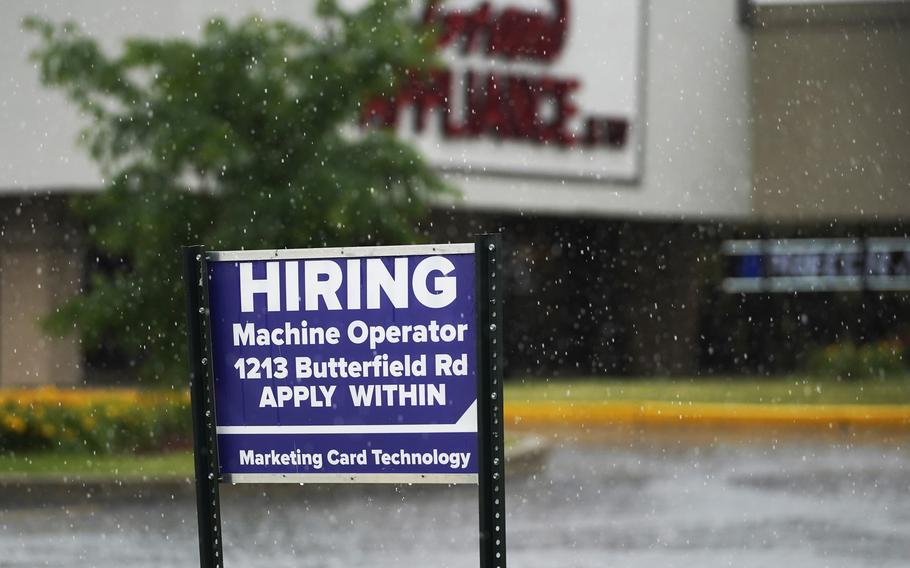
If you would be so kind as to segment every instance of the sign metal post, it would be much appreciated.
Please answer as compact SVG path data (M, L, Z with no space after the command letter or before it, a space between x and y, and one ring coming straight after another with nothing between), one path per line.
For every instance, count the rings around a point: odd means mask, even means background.
M183 259L187 304L188 339L190 363L191 406L193 418L194 452L198 534L199 535L200 568L221 568L223 564L219 486L220 479L215 428L214 398L211 372L211 351L209 343L206 263L204 246L183 247Z
M478 235L475 242L478 340L477 351L479 473L478 481L479 501L480 568L506 568L505 498L504 485L504 458L502 360L502 333L501 236L497 234Z

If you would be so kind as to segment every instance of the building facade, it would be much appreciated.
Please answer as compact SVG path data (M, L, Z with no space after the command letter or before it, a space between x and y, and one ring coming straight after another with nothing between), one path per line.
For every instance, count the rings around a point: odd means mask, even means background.
M395 128L422 151L462 196L434 208L431 226L437 240L466 240L476 230L502 229L513 253L509 266L511 322L506 345L511 374L614 375L782 372L799 367L801 354L793 344L839 340L846 324L851 339L898 332L908 304L906 293L823 295L730 294L721 287L726 268L721 245L727 239L906 237L905 218L910 211L910 57L910 3L890 1L650 0L488 2L453 0L427 4L415 2L415 17L433 20L443 31L443 69L428 82L409 86L396 100L371 103L368 119ZM20 19L37 9L32 3L14 0L0 26L12 40L0 47L6 90L0 97L0 201L4 237L0 251L0 385L78 382L103 373L74 338L50 339L38 322L84 283L89 262L82 231L66 212L67 196L101 190L105 180L77 144L85 120L58 93L42 88L28 54L36 40L21 29ZM314 2L278 3L250 0L222 3L166 1L132 6L103 0L79 5L61 1L41 4L39 15L55 20L74 20L111 50L128 35L193 35L213 12L237 18L253 13L305 23L311 21Z

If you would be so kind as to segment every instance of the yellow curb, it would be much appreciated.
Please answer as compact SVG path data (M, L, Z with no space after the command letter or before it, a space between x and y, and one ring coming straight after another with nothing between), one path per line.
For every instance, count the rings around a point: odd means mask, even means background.
M867 426L897 428L910 428L910 405L833 405L698 403L683 403L640 401L606 402L506 402L504 410L506 423L520 425L575 425L686 424L792 426Z

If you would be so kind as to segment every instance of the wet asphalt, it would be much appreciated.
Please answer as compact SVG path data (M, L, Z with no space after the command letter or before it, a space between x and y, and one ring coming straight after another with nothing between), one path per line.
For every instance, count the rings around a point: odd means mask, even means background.
M901 442L851 444L844 440L725 442L664 442L584 440L556 437L545 465L539 470L510 475L508 493L508 564L523 567L726 567L901 567L910 565L910 454ZM395 486L223 486L222 495L225 541L225 567L460 567L477 566L477 514L475 487ZM190 487L177 491L139 492L101 500L87 491L62 501L34 490L14 506L0 506L0 567L66 566L136 568L198 565L194 502Z

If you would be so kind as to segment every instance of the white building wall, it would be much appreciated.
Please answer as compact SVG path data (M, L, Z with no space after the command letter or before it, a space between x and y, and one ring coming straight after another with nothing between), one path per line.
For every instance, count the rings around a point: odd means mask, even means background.
M509 175L490 176L449 172L447 177L464 191L463 207L492 210L627 217L699 218L742 217L750 215L749 32L738 24L737 0L642 0L645 11L643 64L638 67L643 80L640 124L640 171L638 180L618 182ZM45 190L95 190L103 184L100 174L76 143L80 127L85 124L61 95L40 86L36 67L26 59L37 38L21 30L21 18L33 13L58 21L72 19L113 49L123 36L196 34L201 23L215 12L238 18L252 12L306 22L314 1L290 2L251 0L188 2L161 0L154 2L103 0L76 2L64 0L4 0L0 31L7 40L0 43L0 191L9 193Z
M736 2L716 0L649 0L647 8L645 62L643 165L639 182L626 184L586 182L564 183L547 179L452 177L464 189L466 202L474 206L494 209L511 208L532 211L628 217L713 218L745 217L750 213L751 184L748 57L750 41L748 30L739 25Z

